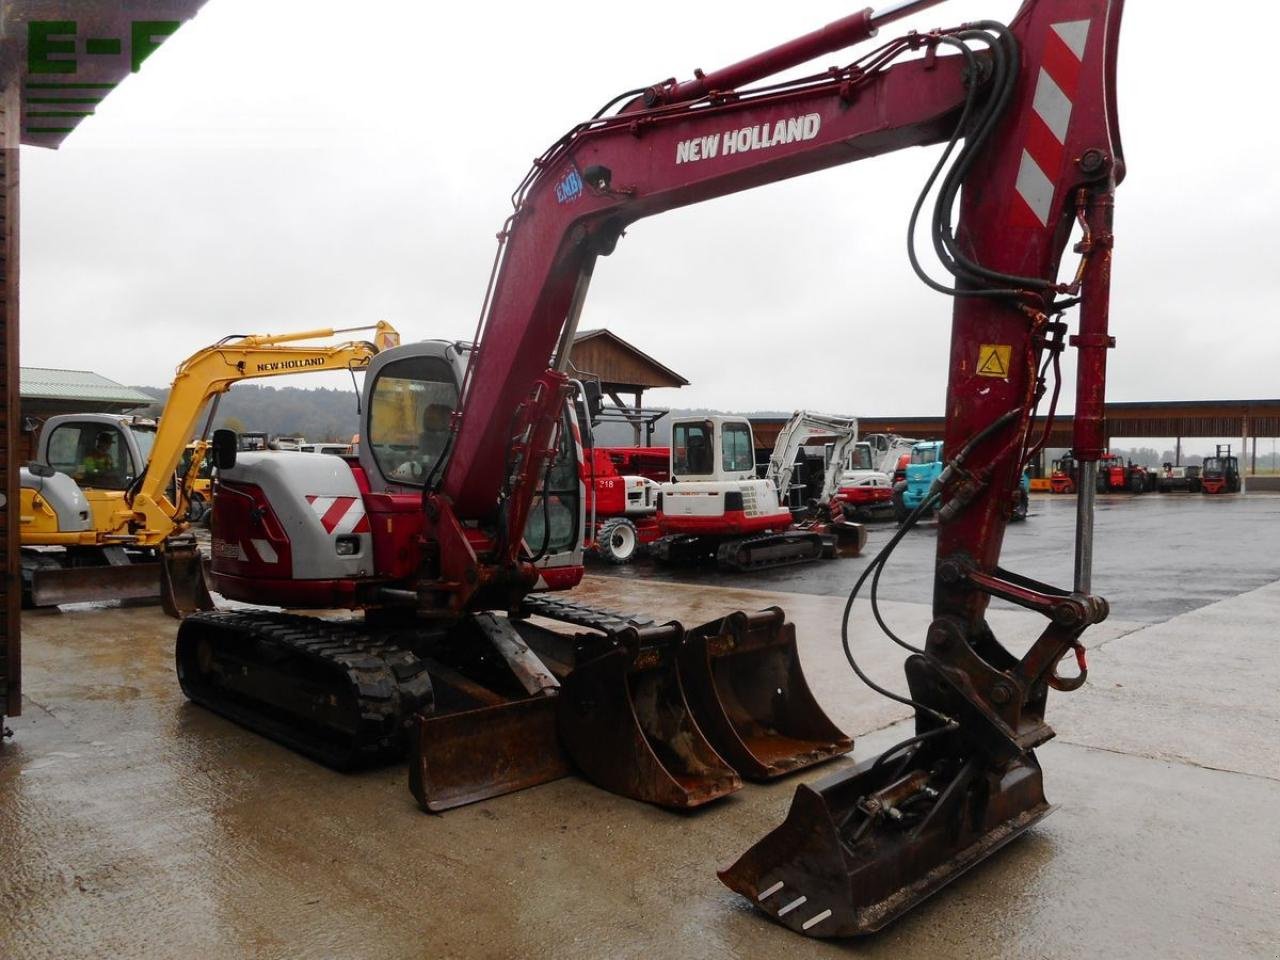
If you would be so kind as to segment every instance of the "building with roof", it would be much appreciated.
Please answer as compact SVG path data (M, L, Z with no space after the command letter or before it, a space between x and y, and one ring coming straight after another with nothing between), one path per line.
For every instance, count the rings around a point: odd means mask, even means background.
M689 385L689 381L632 344L604 328L577 331L571 348L569 369L572 376L583 381L593 380L599 384L603 395L610 398L633 429L635 442L638 446L646 434L650 443L653 425L666 411L646 411L643 404L645 390L659 388L678 388ZM623 399L624 394L631 398L631 402Z
M32 367L20 367L20 384L21 438L18 447L22 462L34 458L36 440L40 427L49 417L61 414L94 413L127 413L157 403L155 398L137 389L123 385L90 371Z

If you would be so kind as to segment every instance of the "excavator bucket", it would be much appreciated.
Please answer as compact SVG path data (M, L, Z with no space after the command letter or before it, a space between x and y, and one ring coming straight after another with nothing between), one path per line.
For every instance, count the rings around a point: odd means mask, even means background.
M596 784L612 792L665 807L686 809L700 806L740 789L743 781L710 744L694 718L682 688L676 655L685 630L678 622L657 623L651 619L597 610L549 595L536 595L524 599L521 612L594 631L571 636L526 622L520 625L520 634L562 678L557 722L563 746L581 773Z
M683 695L672 644L634 648L623 644L606 646L596 655L582 656L564 682L559 725L561 738L578 768L593 782L615 793L670 808L698 807L742 788L742 783L735 771L719 756L698 727Z
M816 937L847 937L875 932L1041 820L1052 809L1044 798L1040 767L1031 751L1011 760L995 762L956 731L935 731L904 750L892 750L853 769L798 788L786 820L718 875L721 880L775 920L797 932Z
M720 755L746 779L770 780L850 752L854 743L825 714L811 693L800 665L793 624L787 623L782 609L772 607L753 613L737 612L689 631L679 649L679 671L683 690L696 722Z
M167 615L180 619L199 610L212 610L214 606L209 592L204 561L198 546L194 540L175 542L171 540L161 553L160 568L160 593L163 610Z
M868 538L866 528L863 524L848 520L842 514L833 518L829 524L829 531L836 537L837 551L840 556L860 556Z

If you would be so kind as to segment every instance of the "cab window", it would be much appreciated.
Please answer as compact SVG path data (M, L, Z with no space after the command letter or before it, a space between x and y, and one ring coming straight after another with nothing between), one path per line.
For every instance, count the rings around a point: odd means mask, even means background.
M80 486L88 488L124 490L133 479L133 471L126 443L120 430L109 424L85 422L81 423L67 423L56 427L50 436L47 451L49 466L73 477Z
M368 438L374 461L385 478L392 482L420 486L433 471L438 480L442 468L438 468L450 434L452 414L457 405L458 395L451 366L440 357L411 357L389 363L380 372L371 393Z
M722 440L722 456L725 472L729 473L755 471L755 458L750 428L746 424L736 423L727 423L723 425Z
M929 446L912 449L910 462L914 464L925 464L937 462L939 449L936 445L929 445Z
M851 452L849 458L849 469L854 470L868 470L873 469L871 451L869 447L858 444Z
M544 471L546 480L532 500L525 528L524 540L532 555L549 556L573 551L577 547L580 536L579 522L580 504L580 481L577 451L572 438L572 431L566 414L562 426L556 457L549 471Z
M712 445L712 424L708 422L686 422L676 424L673 429L672 449L673 453L673 474L677 476L702 476L714 474L714 453Z

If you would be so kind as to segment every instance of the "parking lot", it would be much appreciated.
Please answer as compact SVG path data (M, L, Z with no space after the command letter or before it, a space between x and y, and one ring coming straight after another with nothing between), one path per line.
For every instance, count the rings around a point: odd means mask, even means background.
M906 958L1275 957L1280 935L1280 843L1273 817L1280 800L1280 664L1273 653L1280 559L1256 529L1280 515L1280 496L1103 498L1099 507L1096 588L1112 600L1112 618L1089 634L1091 678L1080 692L1050 697L1049 717L1059 736L1040 751L1054 816L873 939L844 944L802 940L761 918L716 880L715 871L783 817L797 780L748 788L696 814L678 815L610 795L575 777L436 816L419 813L406 788L403 764L353 776L331 772L183 701L172 672L173 623L152 606L26 614L26 697L14 740L0 752L0 789L13 799L0 813L0 956L10 958L104 956L648 957L678 949L689 957L856 956ZM796 624L808 679L831 717L858 738L854 757L868 757L906 734L905 709L859 687L839 653L837 625L844 592L866 557L745 577L697 571L679 581L647 564L620 571L594 566L578 595L584 602L699 622L732 609L781 604ZM1010 528L1005 555L1011 569L1061 582L1069 576L1073 500L1036 496L1028 523ZM924 634L934 536L927 527L910 533L885 577L886 616L907 638ZM854 622L857 650L873 676L897 687L900 658L859 609ZM1003 606L990 614L996 633L1016 646L1038 633L1038 617ZM874 530L867 556L892 528Z

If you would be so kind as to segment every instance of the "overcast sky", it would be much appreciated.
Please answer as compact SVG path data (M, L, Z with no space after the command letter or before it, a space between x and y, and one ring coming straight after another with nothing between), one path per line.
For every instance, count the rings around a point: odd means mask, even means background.
M211 0L55 152L23 148L22 363L94 370L126 384L165 385L178 359L227 334L392 321L408 339L471 337L511 190L547 144L621 90L726 64L851 12L858 4L834 1L705 3L649 7L305 0ZM951 304L916 281L903 252L906 217L939 147L854 164L641 221L598 267L581 326L606 326L690 379L690 388L651 394L653 403L745 410L807 408L864 415L942 413ZM1239 22L1215 20L1200 2L1130 2L1120 52L1120 115L1129 176L1118 192L1109 395L1114 400L1278 397L1280 174L1270 58L1238 47ZM953 0L881 34L1014 15L1013 0ZM1280 4L1248 4L1249 34L1266 37L1280 26Z

